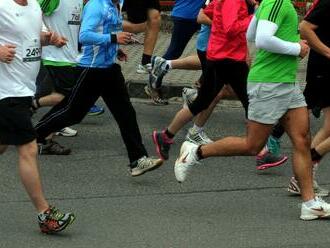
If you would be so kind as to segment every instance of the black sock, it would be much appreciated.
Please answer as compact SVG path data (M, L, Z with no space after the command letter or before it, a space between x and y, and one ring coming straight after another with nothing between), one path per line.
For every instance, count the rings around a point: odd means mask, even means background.
M167 136L167 137L171 139L174 138L175 135L171 133L167 128L165 131L165 133Z
M282 137L285 131L282 125L278 123L279 124L276 124L273 128L271 135L276 138L279 139Z
M204 159L203 155L202 154L202 150L201 149L202 145L200 145L197 150L197 154L198 160Z
M312 148L310 151L311 153L312 161L320 161L322 159L322 155L319 154L315 149L316 148Z
M143 65L147 65L145 64L151 63L151 57L153 56L149 55L143 53L141 63Z

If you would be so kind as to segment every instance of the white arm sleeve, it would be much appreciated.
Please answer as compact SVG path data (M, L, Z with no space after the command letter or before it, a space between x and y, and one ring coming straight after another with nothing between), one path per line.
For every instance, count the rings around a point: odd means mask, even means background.
M278 28L278 25L272 22L265 20L260 20L257 25L256 36L256 47L259 49L263 49L270 52L275 53L291 55L295 56L299 56L301 48L300 44L298 43L291 42L285 41L275 36L275 34Z
M253 16L252 20L250 22L246 35L247 41L251 42L255 42L256 33L257 27L257 20L255 16Z

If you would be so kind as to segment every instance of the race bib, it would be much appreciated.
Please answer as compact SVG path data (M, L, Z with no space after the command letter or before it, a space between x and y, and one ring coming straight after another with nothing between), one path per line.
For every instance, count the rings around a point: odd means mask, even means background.
M32 40L24 41L23 44L23 62L31 62L40 61L41 59L41 48L39 39L34 39Z
M81 23L81 7L76 7L71 11L68 23L70 25L80 25Z

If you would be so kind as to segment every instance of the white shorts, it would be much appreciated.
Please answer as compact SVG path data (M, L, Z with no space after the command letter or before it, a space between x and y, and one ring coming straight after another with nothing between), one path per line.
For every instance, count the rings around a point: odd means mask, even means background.
M248 83L247 87L247 91L249 99L248 115L248 119L259 123L266 124L276 124L285 114L288 110L307 106L305 100L304 96L300 88L298 83Z

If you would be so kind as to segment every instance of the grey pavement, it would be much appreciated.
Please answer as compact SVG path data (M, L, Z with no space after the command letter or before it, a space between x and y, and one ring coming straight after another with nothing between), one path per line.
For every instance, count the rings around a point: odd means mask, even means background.
M282 143L283 151L290 155L289 161L281 167L257 173L253 157L214 158L205 160L202 165L195 168L186 182L180 185L174 180L173 165L188 126L177 136L168 161L159 169L136 178L131 178L127 172L128 162L125 149L116 124L111 115L107 111L104 115L96 117L86 117L84 121L75 127L80 132L77 138L56 138L59 142L73 148L73 154L69 156L40 156L40 167L46 193L49 201L62 209L75 211L77 217L76 222L67 230L59 235L43 235L38 232L35 212L20 183L17 170L17 155L13 147L6 154L0 157L0 248L7 248L47 248L89 248L93 247L106 248L245 248L284 248L303 248L307 247L328 248L330 243L329 220L305 222L299 220L300 198L289 196L286 190L291 171L290 143L285 135ZM163 128L181 106L176 103L166 106L157 107L150 105L147 101L133 100L136 110L143 138L150 154L155 154L151 138L151 131L156 128ZM219 106L207 125L207 131L211 138L245 134L244 114L241 108L229 108ZM330 188L328 160L327 156L321 164L319 181L322 186ZM312 129L314 133L320 125L319 121L312 119ZM36 121L45 110L43 110L34 117Z

